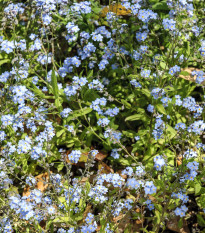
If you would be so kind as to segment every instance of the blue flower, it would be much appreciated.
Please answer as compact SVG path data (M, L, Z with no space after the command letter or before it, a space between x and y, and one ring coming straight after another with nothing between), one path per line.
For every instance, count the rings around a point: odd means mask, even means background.
M54 207L52 206L50 206L47 208L48 214L54 214L56 211Z
M149 77L151 72L151 70L142 70L141 72L141 76L145 78Z
M92 36L93 41L95 41L102 42L103 38L104 37L100 34L93 33L91 34Z
M72 151L69 155L68 153L68 157L70 161L70 162L74 163L78 163L79 160L81 155L81 151L77 150L72 150Z
M149 104L147 108L147 112L148 111L152 113L154 112L154 106L150 104Z
M138 42L141 42L146 40L148 33L146 32L137 32L136 34L136 38Z
M38 38L36 39L35 40L33 45L31 45L30 50L31 51L40 50L42 46L41 40Z
M67 128L69 132L73 133L74 131L74 126L72 125L65 125Z
M133 138L137 141L140 140L140 136L136 136Z
M152 194L156 193L157 189L152 181L148 181L146 182L145 183L145 188L144 186L145 193L146 195L151 194Z
M177 129L184 129L182 130L186 129L186 127L185 123L180 123L182 122L178 123L175 125L175 129L179 130Z
M102 118L98 120L97 124L100 126L104 127L108 125L110 121L108 118Z
M66 26L68 33L72 34L75 33L76 33L80 30L79 27L74 24L75 23L69 22Z
M180 72L181 68L179 66L175 65L175 66L170 68L169 71L169 75L170 73L173 77L173 75Z
M5 126L12 125L14 120L14 116L10 114L6 115L2 115L1 119L2 125L3 126Z
M165 94L165 91L161 88L155 88L151 91L151 95L155 98L153 99L157 99Z
M145 54L147 52L148 46L144 46L142 44L139 48L139 51L142 53L140 54Z
M127 181L127 186L132 189L137 189L142 185L138 182L140 181L138 181L134 178L128 178Z
M5 83L6 83L8 79L10 76L10 72L6 71L0 75L0 82Z
M183 205L179 208L178 206L174 211L175 215L182 217L184 217L186 213L186 211L189 209L184 205Z
M118 152L118 149L112 149L112 151L110 155L115 159L119 159L119 155L120 156Z
M141 88L142 87L140 83L135 80L132 80L130 81L131 85L132 85L136 88Z
M133 175L133 169L130 167L126 167L121 173L122 175L126 175L131 176Z
M108 63L109 64L108 60L104 59L103 60L102 59L98 65L100 70L106 69L105 68Z
M157 171L161 171L162 167L165 165L165 161L163 157L160 155L156 156L154 159L154 164L155 162L154 167L155 167Z
M16 47L15 46L13 41L4 40L1 44L1 50L6 52L8 54L12 52L14 51L12 50Z
M61 117L66 118L68 117L70 112L71 112L73 111L69 108L64 108L66 109L62 109L64 110L60 113Z
M176 22L175 20L166 18L167 19L163 19L163 23L162 21L164 28L165 29L167 29L173 31L177 28L175 28Z

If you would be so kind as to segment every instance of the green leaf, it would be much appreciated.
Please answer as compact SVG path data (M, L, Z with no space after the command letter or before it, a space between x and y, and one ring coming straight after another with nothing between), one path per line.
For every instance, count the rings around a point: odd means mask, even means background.
M95 7L91 9L93 10L92 11L98 15L102 10L103 9L99 7Z
M64 129L59 130L56 134L56 137L60 137L62 134L66 132L66 130Z
M156 220L157 224L160 224L161 220L161 216L159 211L157 210L155 210L155 215L157 219Z
M72 112L74 113L70 114L70 115L67 119L67 121L69 121L73 119L74 118L76 118L87 114L91 112L93 110L90 108L84 108L81 110L82 109L78 110Z
M85 188L88 194L90 192L91 186L89 182L87 181L85 185Z
M59 96L56 100L55 98L55 105L57 109L61 112L62 110L62 105L60 100L62 100Z
M169 134L169 138L171 139L176 136L177 133L176 130L169 125L165 126L168 128L166 130Z
M179 73L179 75L188 76L190 76L190 73L186 71L183 71Z
M9 63L11 61L8 59L3 59L5 60L0 60L0 65L3 65L5 63Z
M148 116L147 118L145 111L143 109L139 108L138 111L139 113L129 116L124 120L127 121L134 121L138 120L147 121L148 120Z
M93 76L93 70L91 70L88 72L87 79L88 79Z
M165 62L160 62L160 66L163 70L164 69L167 67Z
M196 183L194 187L195 191L195 195L199 195L199 194L201 190L201 184L197 183Z
M53 96L47 96L39 89L33 84L31 84L31 88L30 89L33 93L42 98L47 99L55 99L55 97Z
M151 97L150 91L147 89L141 89L141 92L146 96L149 98Z
M201 216L203 215L197 214L197 221L200 226L203 227L205 226L205 219Z
M56 77L54 69L52 69L51 82L52 87L53 89L53 93L56 98L57 99L59 95L58 87L57 82L57 77Z
M196 198L197 204L200 208L205 208L205 194L204 194L200 195L200 196Z
M161 113L165 115L167 115L166 111L163 105L161 104L157 104L156 106L156 110Z
M55 218L53 221L53 223L67 223L71 220L70 219L69 217L57 217L59 218Z
M140 114L135 114L131 116L130 116L125 119L125 121L132 121L141 120L142 119L142 115Z
M60 163L57 167L58 172L62 170L64 167L64 163Z
M136 132L129 130L125 131L122 131L123 135L125 135L125 136L130 138L134 138L134 133Z
M157 3L152 6L152 9L155 10L169 10L169 9L167 5L166 1L162 1L162 2Z
M121 99L121 101L127 108L131 108L131 104L126 101L127 100Z
M74 142L70 142L72 143L66 143L66 147L69 148L73 147L74 146Z
M177 225L179 225L177 226L181 229L183 225L183 218L180 218L180 219Z
M122 164L124 166L130 166L130 165L132 161L132 159L131 161L128 157L127 159L123 158L119 158L119 160L118 160L120 164Z

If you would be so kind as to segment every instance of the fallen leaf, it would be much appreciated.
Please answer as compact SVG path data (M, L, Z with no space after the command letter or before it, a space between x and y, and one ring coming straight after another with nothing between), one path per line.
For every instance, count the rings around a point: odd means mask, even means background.
M124 233L126 228L127 228L128 231L129 229L129 233L138 232L140 232L140 228L142 228L142 222L138 223L136 222L138 221L132 221L132 217L130 212L127 214L121 214L118 216L112 219L116 223L118 223L117 230L116 232L119 233ZM142 221L144 221L143 219Z
M37 181L37 183L36 188L42 191L42 192L46 190L48 186L48 184L49 176L47 172L42 174L41 174L35 177L35 178Z
M107 173L105 174L114 173L114 170L108 166L108 165L101 161L100 161L98 165L98 169L100 172L100 174Z
M156 202L156 198L151 195L148 194L149 199L153 202Z
M124 179L127 179L127 175L125 174L124 176L122 173L123 170L120 170L116 172Z
M86 218L88 213L90 212L92 205L90 204L88 204L85 209L84 213L83 214L83 222L85 222L85 218Z
M80 183L86 183L84 182L88 181L88 177L83 177L80 181Z
M182 163L182 156L179 156L175 159L177 159L177 164L179 167Z
M49 176L47 172L46 172L44 173L43 173L35 177L35 178L37 182L35 188L39 189L42 193L43 192L47 189L48 185ZM30 188L28 185L26 188L25 187L22 195L25 196L29 196L30 194Z
M181 69L181 71L184 71L190 74L188 75L179 75L179 77L185 79L189 81L195 82L196 78L196 75L194 76L191 75L192 71L197 70L195 71L199 71L201 70L194 67L189 67ZM205 83L204 81L203 83Z
M98 161L102 161L104 159L108 156L108 154L102 151L99 151L99 153L95 155L95 159ZM81 162L85 162L83 163L87 162L88 158L89 152L82 152L81 156L78 163ZM68 155L72 152L70 150L66 152L66 162L70 164L75 165L75 163L70 162L69 157L68 159ZM91 148L90 150L92 150Z
M107 157L109 155L106 153L101 151L100 150L98 154L96 154L95 158L97 161L101 161Z
M77 164L73 163L69 160L68 155L72 152L70 150L66 152L65 161L70 164L73 165L78 165L76 164L80 165L80 163L83 163L87 161L88 153L89 152L84 152L82 153L80 158Z
M104 7L100 14L101 14L101 17L106 17L106 16L108 12L112 12L116 14L118 16L124 16L129 15L131 14L131 10L128 10L123 6L119 3L118 3L116 4L115 4Z
M190 231L187 224L186 220L183 219L183 224L182 228L180 228L178 227L178 223L180 218L177 216L172 217L174 218L169 219L166 225L166 226L169 230L174 231L178 233L190 233Z
M97 232L100 231L101 227L102 226L97 226L96 232L97 230Z
M142 215L141 218L136 220L135 222L138 226L139 224L141 228L142 226L143 221L144 223L144 219ZM144 207L143 205L142 210L139 208L138 208L135 210L137 214L138 213L139 214L144 211Z

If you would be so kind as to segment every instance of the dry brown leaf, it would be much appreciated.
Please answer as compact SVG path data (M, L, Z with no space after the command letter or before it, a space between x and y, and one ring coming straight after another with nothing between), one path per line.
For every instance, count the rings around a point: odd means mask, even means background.
M142 226L142 224L144 221L143 215L141 219L137 219L135 222L136 224ZM142 207L142 211L140 208L138 208L134 211L136 211L136 213L140 213L144 211L144 207Z
M122 172L124 170L120 170L116 172L124 179L128 178L127 177L127 175L123 175Z
M186 220L183 219L183 224L182 228L180 228L178 227L178 223L180 218L177 216L175 216L169 220L166 225L167 229L172 230L170 231L174 231L178 233L190 233L190 231L187 224Z
M19 20L24 20L22 21L27 22L28 21L28 17L22 14L19 14Z
M90 211L92 207L92 205L91 204L87 204L87 205L83 214L83 219L79 221L79 225L83 224L84 222L85 224L85 220L87 216L87 215Z
M83 177L80 181L80 183L86 183L84 182L88 181L88 177Z
M95 158L97 161L101 161L107 157L109 155L107 153L100 151L99 152L95 157Z
M126 215L121 213L119 216L113 218L113 221L116 223L122 219L122 218Z
M138 223L137 224L137 219L136 221L133 225L133 232L136 233L140 233L141 231L142 226L142 222Z
M121 214L118 216L114 218L113 219L114 222L117 223L119 222L119 224L117 228L117 233L123 233L127 226L128 227L130 228L128 229L132 231L129 233L134 232L140 232L140 228L142 228L142 221L145 221L143 220L139 220L139 224L137 219L137 221L132 221L132 217L130 212L127 214Z
M68 157L68 155L72 152L70 150L66 152L65 161L66 162L72 165L77 165L84 168L85 167L84 164L87 160L87 158L88 152L84 152L82 153L78 163L76 163L76 164L71 162Z
M119 3L111 5L110 5L103 8L100 14L101 14L101 17L106 17L106 16L108 12L112 12L116 14L118 16L124 16L129 15L131 14L131 10L128 10Z
M198 71L200 70L194 67L188 67L186 68L181 69L181 71L185 71L189 73L190 74L185 76L183 75L179 75L179 77L185 79L189 81L195 82L196 78L196 75L194 76L191 75L191 72L195 70Z
M46 173L41 174L35 177L37 181L37 183L36 188L42 191L42 192L46 190L48 186L49 175L46 171Z
M108 165L101 161L100 161L98 165L98 169L100 172L100 174L107 173L105 174L114 173L114 170L108 166Z
M97 226L97 227L96 231L99 232L101 228L101 226Z
M156 200L156 198L150 195L148 195L149 199L153 202L157 201Z
M179 167L182 163L182 156L178 156L177 159L177 164Z
M98 154L96 154L95 158L97 161L101 161L107 157L109 155L106 153L101 151L100 150ZM77 164L81 163L87 162L88 157L89 153L90 152L82 152L81 156L78 163ZM65 161L70 164L75 165L77 165L74 163L70 162L69 157L68 159L68 155L72 152L70 150L66 152L66 154ZM89 149L92 150L92 149L93 148Z
M145 221L143 219L139 219L134 222L138 225L140 225Z
M43 192L47 189L48 185L49 176L47 172L46 172L44 173L43 173L35 177L35 178L37 182L35 188L39 189L42 193ZM25 189L24 187L23 196L29 196L30 194L30 188L28 185Z

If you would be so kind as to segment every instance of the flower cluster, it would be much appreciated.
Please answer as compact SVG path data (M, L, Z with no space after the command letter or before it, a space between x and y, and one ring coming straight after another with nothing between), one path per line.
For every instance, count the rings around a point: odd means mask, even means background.
M191 208L188 194L198 196L192 200L199 211L203 208L204 197L203 178L203 170L205 145L203 137L205 129L204 114L204 87L205 75L202 62L205 56L205 41L203 37L203 14L197 10L201 3L184 0L175 1L169 0L158 3L154 1L125 0L103 7L96 1L41 0L23 2L19 1L3 1L0 25L0 106L1 110L0 115L0 203L0 232L35 232L54 231L59 233L100 231L109 233L119 231L116 219L129 213L128 225L132 225L132 220L148 218L154 221L143 221L142 231L161 231L161 220L174 214L180 217L187 217L187 210ZM186 80L183 75L187 67L191 69L192 80ZM192 222L201 219L201 211L197 212L197 218L193 216ZM192 224L199 228L201 224ZM166 203L170 204L168 212ZM129 231L132 227L121 231Z

